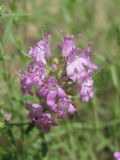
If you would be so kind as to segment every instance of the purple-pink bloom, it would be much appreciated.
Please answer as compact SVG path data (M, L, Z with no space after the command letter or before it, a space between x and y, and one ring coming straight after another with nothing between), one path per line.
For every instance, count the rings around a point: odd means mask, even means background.
M67 97L66 93L64 91L58 84L57 80L53 77L49 77L45 82L45 84L38 89L38 91L37 95L40 97L44 97L46 98L46 102L49 108L54 112L56 112L56 107L53 103L55 102L51 99L58 97L63 98L63 97Z
M92 98L94 95L93 85L93 81L92 78L87 78L86 80L81 83L80 92L81 97L83 102L88 102L90 98Z
M50 95L54 93L55 94L61 97L66 97L66 93L64 91L58 84L57 80L53 77L49 77L45 82L43 86L41 86L38 90L38 96L42 96L42 97Z
M41 86L42 86L43 82L42 82L47 75L47 72L43 69L45 68L38 68L37 72L33 73L30 75L34 85L38 87L37 88Z
M44 39L38 42L37 41L37 45L29 50L28 54L32 57L33 61L38 62L40 61L44 64L46 64L46 58L49 59L51 58L50 43L50 38L51 36L47 33L45 33L44 38Z
M75 47L72 35L68 35L64 37L63 43L60 47L62 56L57 58L51 55L50 43L51 37L48 33L45 33L43 40L40 40L28 53L31 58L31 62L28 65L27 70L21 74L21 90L22 94L28 94L32 96L36 96L40 101L42 105L36 104L27 104L26 107L29 111L29 116L35 126L42 129L46 132L49 132L52 125L56 125L56 122L52 120L52 116L57 115L56 118L63 118L68 115L74 114L77 110L73 105L71 98L75 92L72 89L77 86L76 90L77 89L80 95L83 102L88 102L88 100L94 96L93 83L93 74L98 70L98 66L92 63L90 56L91 50L91 43L83 50L79 48ZM36 87L36 92L34 95L32 87ZM76 54L80 52L80 55Z
M67 64L66 68L67 76L74 82L78 82L76 83L80 86L77 86L80 88L79 92L80 90L80 94L82 98L83 103L84 102L88 102L88 100L94 96L93 86L93 82L92 77L94 72L98 70L98 66L92 63L90 57L89 58L89 54L91 51L91 45L89 45L83 52L82 50L81 56L77 56L75 52L79 50L73 50L71 54L69 55Z
M36 72L38 68L34 63L35 62L30 62L28 65L27 69L28 73L36 73Z
M42 128L45 133L46 131L46 133L50 131L51 128L49 127L57 125L57 123L51 119L51 114L49 113L44 113L39 117L41 118L37 118L39 119L35 122L36 127L41 128Z
M70 100L66 97L64 97L60 98L62 97L57 97L57 96L54 92L50 92L52 93L48 95L47 100L48 105L52 108L52 110L56 112L58 116L58 118L62 118L66 115L74 114L77 110L75 108L72 104L71 100ZM55 100L58 99L60 100Z
M48 132L50 131L50 127L53 125L54 125L58 124L52 120L51 117L50 113L43 113L43 109L41 105L37 104L26 104L26 108L30 111L29 116L32 120L32 121L36 127L43 129L44 132Z
M33 95L32 89L32 85L33 85L31 77L27 76L29 75L21 74L21 82L20 80L21 84L21 93L24 94L28 93L29 95Z
M41 85L42 87L43 82L42 82L47 75L47 70L46 72L44 64L40 61L36 63L33 62L29 63L28 67L27 69L28 73L21 74L21 90L22 94L26 94L27 93L31 95L33 95L32 88L33 85L37 87L38 89Z
M37 119L41 116L42 112L42 110L43 110L41 105L37 104L26 104L26 108L30 111L29 116L33 121Z
M9 121L11 118L11 114L10 113L6 113L4 116L4 120Z
M67 98L60 98L58 103L57 104L57 108L58 118L62 118L66 115L70 115L75 113L76 112L77 112L76 108L73 106L71 100L70 100Z
M67 64L69 64L73 62L77 57L78 59L77 52L81 50L80 48L73 48L70 53L68 57Z
M48 86L44 84L42 86L38 87L37 96L40 97L46 97L46 96L48 93Z
M45 54L45 58L50 59L52 55L51 56L51 52L50 45L51 35L50 35L47 33L45 33L44 38L44 42Z
M54 105L51 105L50 97L58 97L56 96L63 98L63 97L67 97L67 96L63 89L58 85L57 81L54 77L50 77L47 82L48 91L47 98L47 104L54 112L55 110L55 109Z
M119 151L114 153L114 157L116 160L120 160L120 152Z
M66 71L67 71L67 75L72 81L73 79L73 83L74 82L84 77L85 77L86 73L85 67L82 65L81 59L76 58L72 63L67 64Z
M68 57L71 52L75 47L73 41L73 36L72 35L70 36L66 36L64 37L64 41L61 48L62 48L62 57Z
M40 41L39 44L39 46L36 46L30 49L28 53L30 57L31 56L33 60L33 61L37 62L41 61L42 63L46 64L45 54L44 45L43 41Z
M87 48L81 52L81 56L77 56L76 53L77 52L81 50L77 48L76 48L73 50L72 51L68 58L67 65L66 69L68 77L74 81L74 82L78 80L83 79L86 75L88 71L89 70L94 73L97 69L98 71L98 66L92 63L90 58L89 55L91 52L91 44L89 44Z
M74 81L74 82L85 77L87 73L88 69L91 69L89 70L94 71L98 69L98 67L94 64L91 63L90 60L82 57L78 57L78 56L72 61L74 62L68 63L66 68L68 77Z
M88 60L89 55L91 52L92 45L93 44L89 43L87 48L84 49L81 54L81 57L87 58Z

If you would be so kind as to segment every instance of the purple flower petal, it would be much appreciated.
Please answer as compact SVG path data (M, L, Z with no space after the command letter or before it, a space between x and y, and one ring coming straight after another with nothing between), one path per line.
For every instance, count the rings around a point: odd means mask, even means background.
M40 97L46 97L48 93L48 87L45 85L44 85L38 88L37 96L38 95Z
M94 96L93 86L93 82L92 78L88 78L90 79L86 79L81 85L80 92L81 98L82 96L82 101L84 102L88 102L88 100Z
M64 36L64 41L62 47L62 56L64 57L68 57L71 52L75 47L73 43L73 36L66 36L65 38Z
M70 114L75 114L73 113L77 112L76 108L71 104L70 103L68 110L69 115Z
M33 49L32 47L28 53L33 59L33 61L39 62L40 61L44 64L46 64L45 56L45 52L43 44L43 41L41 41L37 42L39 43L39 47L35 46Z
M62 118L66 115L73 114L77 111L76 110L69 99L65 98L61 98L63 99L60 99L57 105L57 108L58 118Z
M24 74L22 74L21 77L21 93L24 94L29 93L27 94L33 95L32 88L32 81L30 77Z
M57 92L53 91L50 91L47 96L47 101L46 99L47 103L48 107L49 106L51 110L56 112L56 98Z
M85 58L89 58L88 57L91 52L92 45L93 44L89 43L87 48L82 51L81 56Z
M57 92L58 96L62 98L67 97L66 93L64 91L61 87L58 87Z
M115 152L114 154L114 158L117 160L120 160L120 152Z
M52 55L51 56L50 43L51 36L47 33L45 33L44 40L44 45L46 53L45 51L45 57L48 59L50 59Z
M46 131L46 133L50 131L51 126L56 125L57 125L57 123L51 119L51 115L48 113L43 113L35 123L36 127L41 128L42 128L45 133Z

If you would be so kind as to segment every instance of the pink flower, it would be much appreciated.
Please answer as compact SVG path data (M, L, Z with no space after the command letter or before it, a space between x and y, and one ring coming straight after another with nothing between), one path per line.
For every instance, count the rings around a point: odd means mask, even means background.
M68 58L68 60L66 68L67 75L73 82L77 82L78 86L80 89L79 91L83 102L88 102L88 100L94 96L93 85L93 81L92 77L94 72L98 70L98 66L92 63L90 57L89 58L89 54L91 51L91 45L87 45L89 46L84 50L82 51L81 56L77 56L75 52L79 50L74 49L71 53Z
M90 42L87 47L88 48L86 48L82 51L81 56L88 59L89 57L90 52L91 54L91 50L92 44Z
M98 69L98 67L94 64L93 64L87 59L82 57L78 57L78 56L72 61L74 62L68 63L66 68L68 77L74 81L74 82L85 77L87 73L88 69L89 69L94 72L94 71Z
M68 57L73 49L75 48L73 41L73 36L65 36L64 39L64 41L62 45L62 57Z
M52 120L51 117L50 113L43 113L43 110L41 105L37 104L26 104L26 108L30 111L29 116L32 120L32 121L36 127L41 128L42 128L44 132L48 132L50 131L50 127L53 125L54 125L58 124Z
M62 118L66 115L70 115L75 113L76 112L77 112L76 108L73 106L71 100L70 100L67 98L60 98L57 104L57 108L58 118Z
M58 85L57 80L53 77L49 77L45 82L43 85L44 86L39 87L38 92L38 96L42 96L43 97L49 95L47 94L51 94L51 92L57 94L57 95L63 97L61 96L66 96L66 95L63 89Z
M47 103L50 107L52 110L53 111L57 113L58 114L58 118L62 118L66 115L73 114L77 111L74 106L73 106L71 101L66 97L57 97L56 93L54 92L50 92L52 93L48 95L47 98ZM56 102L56 98L58 99Z
M45 33L44 38L44 43L45 53L45 57L48 59L50 59L52 55L51 56L50 43L51 35L50 35L47 33Z
M21 74L21 93L24 94L28 93L29 95L33 95L32 88L32 83L33 85L31 77L27 76L29 75Z
M54 116L57 119L62 119L66 116L76 113L77 111L73 104L72 100L75 93L76 87L80 95L83 102L88 102L90 98L94 97L93 80L93 74L98 70L98 66L92 63L92 59L90 58L91 48L91 43L83 50L79 48L75 47L73 40L73 36L68 36L68 35L64 37L63 43L60 47L62 56L58 57L58 58L51 55L50 43L51 37L48 33L45 33L43 40L40 40L28 53L31 58L31 62L28 64L27 71L24 71L21 75L21 90L22 94L28 94L32 96L37 96L38 100L39 100L40 104L27 104L26 107L29 111L29 117L34 125L39 128L40 128L45 132L49 132L52 126L57 124L53 119ZM34 93L33 91L33 87L35 88Z
M41 128L42 128L44 132L49 132L51 128L51 126L53 126L57 125L57 123L51 119L51 114L49 113L43 113L38 119L35 123L36 127Z
M60 98L64 97L68 97L67 96L63 89L58 85L57 80L53 77L49 77L46 81L44 85L39 88L38 91L37 95L40 97L46 97L46 102L48 106L49 106L52 111L56 111L56 109L54 105L53 106L53 101L50 100L50 97L62 97Z
M114 158L117 160L120 160L120 152L115 152L114 154Z
M83 102L88 102L90 98L94 97L93 85L93 81L92 78L89 78L85 80L81 85L80 90L80 94Z
M44 64L46 64L46 58L49 59L51 58L50 43L49 45L50 41L50 36L47 32L46 34L45 32L44 39L38 42L37 41L37 45L29 50L28 55L29 53L29 57L30 55L34 61L39 62L40 61Z
M33 60L33 61L38 62L40 61L44 64L46 64L45 54L44 45L43 41L40 41L39 44L39 46L36 46L30 49L28 53L30 57L31 56Z
M46 72L44 64L40 61L36 63L33 62L29 63L27 70L27 73L22 73L21 76L21 92L22 94L26 94L26 93L30 95L33 95L33 93L32 89L33 85L37 87L38 89L41 85L42 87L43 82L42 82L47 75L47 70Z
M11 114L10 113L6 113L4 116L4 120L9 121L11 118Z

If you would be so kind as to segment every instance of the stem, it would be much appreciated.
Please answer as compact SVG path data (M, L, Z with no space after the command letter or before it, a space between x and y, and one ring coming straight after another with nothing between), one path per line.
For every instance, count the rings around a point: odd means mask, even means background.
M74 144L74 139L71 133L71 127L69 123L66 123L66 129L67 127L69 141L70 143L69 142L70 146L70 149L71 159L74 160L76 159L75 150L75 145L74 147L75 142Z
M5 123L9 126L14 126L18 127L28 125L32 122L30 122L18 123L7 123L9 122Z

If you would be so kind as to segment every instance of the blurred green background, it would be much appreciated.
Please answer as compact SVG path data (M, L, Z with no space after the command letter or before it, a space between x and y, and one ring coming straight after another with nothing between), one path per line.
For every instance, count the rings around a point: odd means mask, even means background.
M39 0L0 0L0 160L39 160L43 159L48 160L113 160L113 152L120 150L120 1L118 0ZM23 98L20 94L19 76L15 73L26 67L29 60L24 54L26 54L30 46L33 46L42 36L42 26L44 26L44 31L49 32L52 36L52 49L57 44L61 42L61 30L63 30L63 34L71 34L75 35L77 45L84 48L90 40L93 42L94 61L101 67L101 71L95 75L95 97L88 104L83 104L78 101L75 102L80 108L80 112L76 115L61 121L60 125L52 128L52 131L48 134L46 134L44 139L39 130L34 128L28 135L24 134L26 125L22 127L16 126L6 130L2 129L2 120L5 113L8 112L12 114L11 122L24 122L28 121L27 117L27 113L23 105ZM77 37L79 33L82 33L81 39Z

